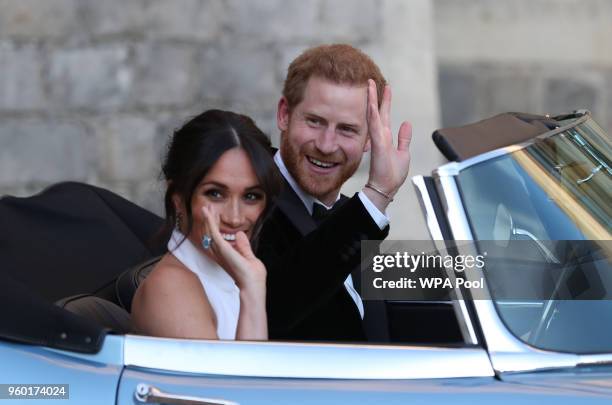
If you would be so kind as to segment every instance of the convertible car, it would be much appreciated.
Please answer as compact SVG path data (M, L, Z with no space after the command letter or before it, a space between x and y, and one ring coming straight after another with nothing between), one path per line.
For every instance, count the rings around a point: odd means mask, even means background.
M495 252L482 268L460 273L444 268L440 271L461 280L440 296L385 300L388 322L384 341L341 343L273 341L263 342L209 341L167 339L129 334L129 291L145 276L152 259L163 252L163 235L154 235L162 220L104 189L78 184L58 184L31 198L4 197L0 201L0 255L0 399L43 399L63 404L340 404L347 403L370 404L612 404L612 194L611 139L584 110L556 117L506 113L467 126L437 130L432 139L449 161L430 175L412 177L436 249L464 256ZM466 282L485 281L477 296ZM67 190L81 189L79 201L75 201Z

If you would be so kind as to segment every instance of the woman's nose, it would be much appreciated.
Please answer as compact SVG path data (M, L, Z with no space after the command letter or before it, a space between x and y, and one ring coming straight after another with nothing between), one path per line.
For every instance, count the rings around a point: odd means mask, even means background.
M227 203L223 210L221 214L221 220L230 227L237 228L243 223L243 216L240 201L237 199L233 199Z

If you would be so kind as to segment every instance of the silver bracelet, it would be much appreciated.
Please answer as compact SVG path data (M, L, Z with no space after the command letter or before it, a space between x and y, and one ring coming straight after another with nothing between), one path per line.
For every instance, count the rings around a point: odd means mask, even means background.
M371 184L370 183L366 183L365 187L370 189L374 191L382 196L390 202L394 201L393 200L393 196L392 198L389 194L387 194L377 188Z

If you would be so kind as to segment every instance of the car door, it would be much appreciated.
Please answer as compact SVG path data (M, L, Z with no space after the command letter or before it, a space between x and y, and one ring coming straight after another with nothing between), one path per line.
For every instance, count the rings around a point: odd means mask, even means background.
M19 343L0 339L0 400L5 399L15 404L22 403L31 403L30 399L43 399L44 403L69 405L94 404L106 405L115 403L116 395L120 377L123 367L122 336L107 336L100 351L91 355L68 350L53 349L45 346Z

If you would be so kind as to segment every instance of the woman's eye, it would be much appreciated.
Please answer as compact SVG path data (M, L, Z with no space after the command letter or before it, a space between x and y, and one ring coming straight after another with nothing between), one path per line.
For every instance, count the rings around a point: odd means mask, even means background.
M245 200L250 201L258 201L262 199L263 198L263 194L259 193L247 193L245 196Z
M214 189L210 189L210 190L205 191L205 195L209 197L214 199L218 199L223 197L222 193L218 190Z

